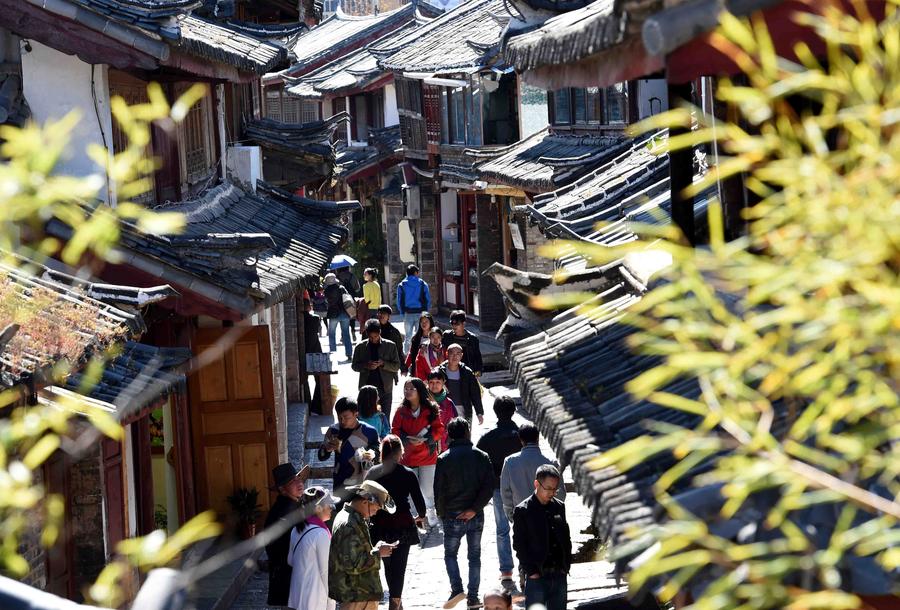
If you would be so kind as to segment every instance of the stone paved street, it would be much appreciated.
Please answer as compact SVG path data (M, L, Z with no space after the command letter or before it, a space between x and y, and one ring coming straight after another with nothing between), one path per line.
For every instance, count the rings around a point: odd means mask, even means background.
M411 550L404 594L404 609L413 610L440 608L450 593L449 582L443 559L443 548L438 535L427 541L426 548L415 547ZM488 504L485 511L485 526L482 541L481 593L499 584L499 568L492 506ZM570 607L574 608L580 596L575 590L580 588L595 591L598 587L614 585L606 578L611 566L603 561L589 564L574 567L570 582ZM266 608L267 574L257 571L250 579L231 610L254 610ZM590 513L576 494L569 493L566 500L567 516L573 534L573 551L591 537L581 532L589 525ZM495 396L506 393L516 396L518 389L499 386L487 389L483 398L485 409L485 421L483 427L476 424L472 434L474 443L486 431L495 425L496 419L491 408ZM340 395L355 395L358 376L347 363L337 363L338 375L332 377L332 383L340 389ZM464 583L468 574L464 544L460 549L460 566ZM398 385L394 392L395 403L399 403L402 393ZM543 452L552 453L543 438L541 444ZM518 414L515 419L520 423L526 420ZM380 607L387 608L386 600ZM464 608L463 603L456 608ZM332 356L337 361L338 355Z

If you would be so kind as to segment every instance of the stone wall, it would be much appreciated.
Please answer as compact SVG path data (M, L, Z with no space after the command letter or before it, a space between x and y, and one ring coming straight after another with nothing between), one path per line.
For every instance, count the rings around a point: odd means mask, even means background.
M542 234L537 226L524 221L519 221L520 231L524 228L523 235L523 239L525 247L525 252L519 251L520 270L537 273L553 274L554 269L554 263L552 259L543 256L538 253L538 249L549 242L543 234Z
M385 200L383 203L384 207L382 216L387 239L386 248L386 277L382 278L381 282L383 294L389 297L386 302L393 304L397 285L405 275L405 265L399 255L399 224L402 219L402 206L400 202Z
M285 380L287 401L289 404L303 402L300 360L301 349L298 343L298 317L302 315L302 301L303 297L301 291L296 298L287 299L283 304L284 323L285 373Z
M477 199L476 211L477 217L477 254L479 285L479 326L482 331L491 331L499 329L506 316L505 306L500 292L495 282L488 279L483 275L484 271L494 263L503 261L503 237L500 222L500 199L479 195Z

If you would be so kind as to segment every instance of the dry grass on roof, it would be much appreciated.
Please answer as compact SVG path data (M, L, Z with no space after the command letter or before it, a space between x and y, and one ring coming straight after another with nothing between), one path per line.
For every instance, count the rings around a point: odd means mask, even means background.
M128 333L126 326L120 321L106 317L94 303L79 300L77 292L61 293L37 285L24 285L13 278L7 273L0 273L0 331L12 324L17 324L21 327L0 353L0 363L5 379L16 378L63 360L75 363L79 362L94 349L104 349Z

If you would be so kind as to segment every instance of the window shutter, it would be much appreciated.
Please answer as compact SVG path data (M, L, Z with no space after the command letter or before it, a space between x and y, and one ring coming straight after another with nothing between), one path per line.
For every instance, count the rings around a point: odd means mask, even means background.
M441 91L439 86L426 85L423 87L424 107L424 112L426 123L426 138L429 145L436 145L440 144L441 138Z

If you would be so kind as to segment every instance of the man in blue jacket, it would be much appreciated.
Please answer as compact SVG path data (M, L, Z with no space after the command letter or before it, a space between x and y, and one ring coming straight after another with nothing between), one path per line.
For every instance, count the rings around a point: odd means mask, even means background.
M431 308L431 299L428 284L419 278L419 268L411 263L407 268L407 277L397 285L396 302L399 315L403 317L404 325L404 333L403 352L408 353L412 336L417 330L421 313Z

